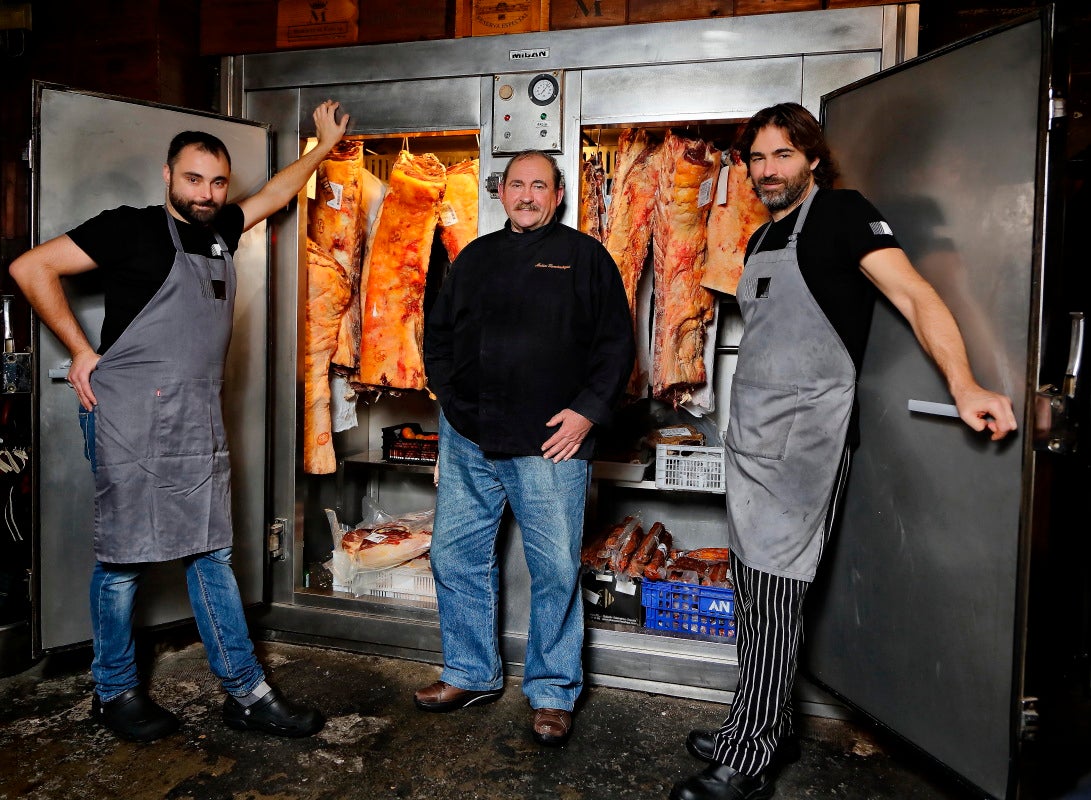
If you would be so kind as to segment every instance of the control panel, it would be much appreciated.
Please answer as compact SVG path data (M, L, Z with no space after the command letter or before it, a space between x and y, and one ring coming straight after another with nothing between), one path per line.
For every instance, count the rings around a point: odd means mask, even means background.
M563 109L563 74L560 70L547 72L500 74L494 76L493 117L493 154L512 154L528 149L560 153L562 149Z

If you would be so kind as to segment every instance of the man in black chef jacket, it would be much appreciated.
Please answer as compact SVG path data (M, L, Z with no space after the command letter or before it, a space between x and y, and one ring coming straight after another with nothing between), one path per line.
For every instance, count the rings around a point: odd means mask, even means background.
M748 123L738 144L755 190L773 218L752 236L736 294L745 324L733 381L725 450L728 532L737 619L740 677L729 717L717 731L694 730L687 739L688 751L711 766L673 787L672 800L754 800L773 796L776 768L799 757L790 704L800 638L802 604L822 553L856 440L855 386L878 288L907 319L921 344L942 371L963 421L976 431L988 430L995 441L1017 427L1010 399L979 387L972 374L960 330L939 295L913 268L885 219L857 191L829 189L837 174L819 124L803 106L789 102L759 111Z
M494 701L502 693L503 675L497 639L498 570L495 541L504 507L509 504L520 529L531 582L530 619L522 690L533 708L533 738L542 745L562 745L572 732L572 710L583 685L581 654L583 638L582 604L578 588L579 554L595 424L607 423L628 379L634 358L633 326L619 271L600 242L559 222L555 213L564 193L559 167L550 155L528 150L511 158L498 191L509 220L502 230L475 239L458 255L430 313L425 332L425 362L429 385L441 403L437 502L431 554L439 607L444 663L440 680L415 692L415 703L423 711L444 712Z
M232 256L243 233L289 203L347 128L348 115L336 122L337 103L327 100L314 111L318 145L276 175L253 196L227 205L231 161L223 142L207 133L187 130L171 140L165 166L166 204L138 209L126 206L107 211L18 257L9 270L33 307L73 356L67 379L79 398L86 450L96 481L94 545L96 560L90 591L94 648L92 717L124 739L147 742L169 734L180 725L177 717L154 702L140 684L134 657L132 622L135 595L146 564L177 559L183 560L191 603L211 668L227 691L222 718L230 727L288 736L308 736L320 730L325 720L319 711L290 703L268 683L255 657L231 563L232 544L229 457L222 419L221 388L233 313L236 275ZM99 351L92 349L65 296L60 278L100 268L104 278L105 314Z

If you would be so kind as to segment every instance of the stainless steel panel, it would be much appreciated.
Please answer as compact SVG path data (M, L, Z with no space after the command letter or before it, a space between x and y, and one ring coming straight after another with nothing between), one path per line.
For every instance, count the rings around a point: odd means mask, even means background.
M822 11L744 16L702 20L380 45L249 55L244 79L245 91L306 86L336 86L375 81L410 80L431 77L457 77L518 71L590 68L760 58L793 54L882 50L887 35L883 6ZM511 52L524 49L545 50L549 55L539 59L513 59Z
M802 59L798 57L771 58L585 70L581 116L584 125L699 120L739 120L747 118L763 107L782 101L800 101L802 96Z
M244 56L233 59L225 87L245 116L270 121L277 134L276 166L290 162L316 103L329 97L341 101L353 118L350 133L477 128L480 132L482 178L503 170L508 158L492 156L494 74L563 70L564 150L557 158L569 184L561 219L576 224L581 125L743 119L767 103L803 98L808 79L824 92L835 74L857 79L861 63L874 63L894 47L888 9L868 8L571 31ZM303 307L301 218L293 212L273 220L275 247L272 255L275 295L272 363L275 423L271 428L273 515L292 519L292 553L273 567L271 593L275 602L263 625L385 652L438 659L438 630L430 623L368 608L366 602L335 596L328 607L310 608L315 596L299 591L304 540L314 542L303 521L317 502L336 502L346 515L356 513L361 495L408 510L431 490L417 475L388 477L371 466L349 465L338 478L303 476L298 460L300 381L299 314ZM638 646L592 631L589 669L602 679L689 696L729 697L737 672L733 647L701 642L714 655L692 655L680 639L639 635ZM636 491L602 490L601 514L642 507L685 530L693 546L722 544L722 497ZM528 621L529 582L517 526L506 520L501 536L503 654L518 670ZM407 419L430 419L426 402L403 396L360 407L361 427L334 438L340 453L377 448L380 427ZM498 229L506 219L500 202L482 191L479 222L482 233ZM534 48L549 51L544 58L511 60L508 50ZM729 386L731 356L719 358L718 386ZM804 61L817 57L809 74Z
M314 108L327 99L334 99L340 102L344 111L352 116L348 134L473 129L479 128L479 80L474 77L436 80L357 82L335 87L307 88L300 91L299 109L301 129L313 128L311 117Z
M122 204L138 206L164 202L162 169L169 140L180 130L202 128L222 138L233 156L232 198L255 190L268 176L267 129L254 124L102 96L40 86L35 174L36 243L59 235L102 210ZM86 587L94 561L91 547L93 479L83 456L75 395L62 380L50 380L48 371L68 360L68 352L44 326L37 326L35 349L38 355L36 494L38 498L36 565L38 576L37 620L41 649L51 649L91 639ZM264 504L266 244L263 225L243 236L237 257L239 277L234 336L228 358L225 405L232 454L234 523L238 532L234 562L245 600L260 599L262 571ZM153 625L190 616L183 576L175 564L147 579L138 622ZM74 311L93 344L97 344L103 315L101 290L93 272L68 282Z
M1020 559L1028 497L1025 478L1033 457L1025 434L1030 428L1025 389L1028 375L1037 375L1038 354L1030 333L1038 328L1038 288L1042 279L1036 247L1043 177L1038 171L1042 126L1043 25L1037 19L931 57L830 98L826 107L826 129L848 185L858 188L884 212L911 259L944 298L960 323L978 379L984 386L1011 394L1022 430L998 446L971 432L957 420L908 413L908 399L950 402L944 382L917 345L906 323L886 303L877 308L859 390L863 442L854 461L839 539L832 544L825 570L827 588L812 641L813 671L819 679L995 797L1006 797L1014 743L1012 729L1022 661Z
M881 54L873 51L858 53L810 55L803 58L803 83L801 103L817 116L820 112L822 96L878 72L881 67Z

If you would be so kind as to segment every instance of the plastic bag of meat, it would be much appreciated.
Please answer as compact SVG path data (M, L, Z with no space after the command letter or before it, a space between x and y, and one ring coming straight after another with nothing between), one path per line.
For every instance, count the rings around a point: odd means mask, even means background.
M338 521L335 510L327 509L326 513L330 524L333 543L333 552L329 568L334 577L335 589L351 587L361 573L371 573L403 564L424 554L430 549L434 508L401 515L396 518L374 519L356 526L345 526Z

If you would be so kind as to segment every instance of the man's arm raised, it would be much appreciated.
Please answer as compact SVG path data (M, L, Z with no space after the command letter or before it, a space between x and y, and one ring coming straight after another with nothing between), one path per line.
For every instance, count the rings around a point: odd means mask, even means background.
M277 173L255 194L239 202L244 215L244 231L251 228L288 204L299 192L320 163L344 135L350 119L348 115L343 115L340 122L336 122L336 113L339 103L332 101L325 101L315 109L313 114L317 135L317 145L294 162Z

